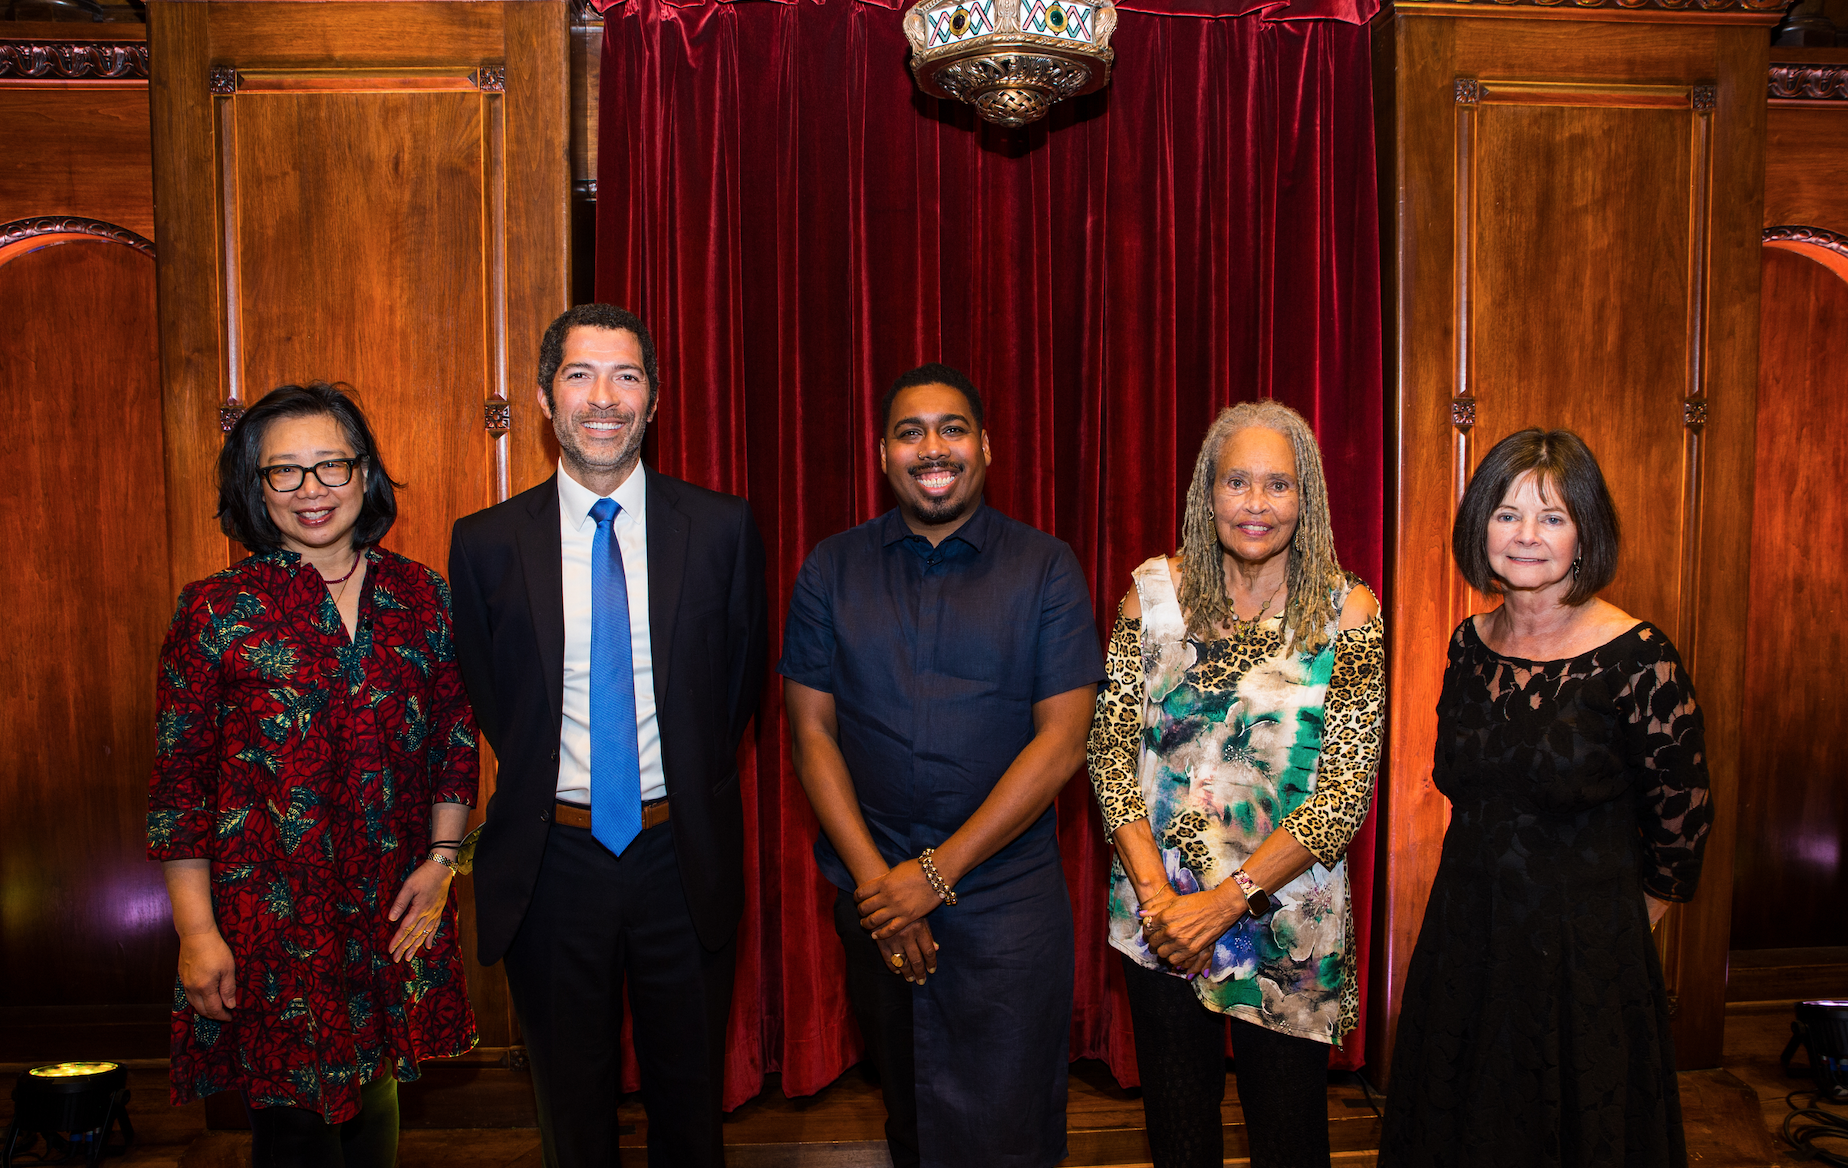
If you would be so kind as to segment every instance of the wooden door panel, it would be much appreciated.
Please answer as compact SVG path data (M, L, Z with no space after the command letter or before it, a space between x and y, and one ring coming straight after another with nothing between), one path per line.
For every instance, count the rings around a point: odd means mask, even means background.
M1689 255L1704 252L1704 218L1691 235L1689 218L1708 180L1701 114L1692 111L1687 87L1517 87L1485 80L1478 103L1460 108L1459 165L1470 187L1459 195L1459 236L1469 243L1465 391L1475 401L1472 465L1501 437L1528 426L1574 429L1599 456L1624 526L1623 560L1606 598L1684 641L1693 631L1682 623L1680 560L1684 537L1693 521L1684 489L1683 403L1698 365L1699 328L1664 329L1662 322L1686 322L1692 315Z
M1389 590L1392 710L1378 807L1386 841L1369 1052L1391 1056L1400 989L1423 916L1449 808L1428 780L1444 644L1457 621L1494 601L1471 595L1449 560L1449 530L1467 478L1493 442L1527 425L1576 429L1599 455L1624 524L1625 552L1608 599L1667 630L1691 668L1705 709L1716 818L1700 893L1663 926L1665 969L1677 1007L1675 1045L1686 1067L1717 1065L1722 1031L1744 645L1740 615L1749 547L1733 536L1737 510L1706 507L1703 496L1750 479L1768 26L1776 16L1759 12L1610 8L1582 12L1524 0L1489 6L1401 0L1376 20L1374 46L1391 396L1396 450Z
M0 384L8 388L9 425L0 430L0 543L9 549L7 569L0 573L0 608L10 628L0 645L0 799L6 821L0 855L0 951L6 953L0 995L13 1005L161 1003L170 999L177 951L160 870L145 859L147 784L153 758L153 676L170 609L165 581L168 560L152 257L137 248L96 238L36 239L0 252L0 302L9 306L9 333L0 347Z
M1848 945L1848 866L1841 852L1848 837L1848 788L1840 779L1848 749L1848 723L1833 681L1848 670L1848 563L1839 552L1848 546L1848 416L1841 409L1844 369L1848 369L1848 283L1823 263L1799 252L1766 247L1763 264L1756 474L1753 483L1753 547L1744 714L1747 747L1741 758L1740 830L1732 930L1734 950Z
M484 223L487 160L496 144L484 139L488 98L477 92L280 92L243 93L224 103L219 116L235 120L225 139L234 143L237 303L241 400L254 401L274 385L316 378L353 384L372 421L385 464L404 488L389 547L445 572L450 523L493 502L492 439L483 426L482 404L496 389L489 376Z

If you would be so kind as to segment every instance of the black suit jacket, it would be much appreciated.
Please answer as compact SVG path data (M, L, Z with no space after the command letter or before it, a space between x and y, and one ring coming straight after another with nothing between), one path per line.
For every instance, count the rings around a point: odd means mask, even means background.
M743 906L743 814L735 756L738 743L757 707L766 663L764 551L747 501L662 475L646 467L650 627L658 726L674 839L688 904L702 944L715 950L732 936ZM556 791L562 711L564 632L559 504L555 477L491 508L463 518L454 524L449 562L456 653L477 721L498 759L498 773L476 859L474 885L480 961L488 965L502 958L525 915L549 832Z

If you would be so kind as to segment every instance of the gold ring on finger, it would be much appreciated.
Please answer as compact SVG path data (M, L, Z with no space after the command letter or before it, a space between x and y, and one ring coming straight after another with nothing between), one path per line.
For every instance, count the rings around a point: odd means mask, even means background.
M902 967L903 963L903 958L901 954L894 953L891 959L894 967Z

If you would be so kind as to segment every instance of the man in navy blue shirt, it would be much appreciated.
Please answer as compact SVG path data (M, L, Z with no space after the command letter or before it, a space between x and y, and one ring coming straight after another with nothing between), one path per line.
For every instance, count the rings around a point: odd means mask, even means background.
M1066 1156L1065 1113L1073 953L1071 912L1058 852L1052 799L1082 763L1103 663L1088 589L1076 558L1065 543L983 505L982 488L991 453L979 394L961 372L933 363L901 376L886 396L879 458L899 503L894 511L823 541L808 557L794 585L780 666L797 770L824 830L814 849L822 871L838 888L834 919L846 952L849 995L886 1098L888 1142L896 1168L1046 1168Z

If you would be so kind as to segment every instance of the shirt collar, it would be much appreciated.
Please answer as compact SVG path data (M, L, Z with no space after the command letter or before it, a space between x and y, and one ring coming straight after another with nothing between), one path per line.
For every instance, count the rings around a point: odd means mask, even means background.
M561 512L580 531L595 524L589 515L590 510L601 497L566 473L561 461L557 469L557 481ZM622 522L625 516L640 520L645 513L646 499L646 472L640 463L610 496L621 509L616 522Z
M975 509L966 522L943 541L958 540L967 544L975 551L980 552L989 532L990 525L990 510L981 498L975 502ZM901 508L895 507L882 518L881 546L888 546L915 536L905 521Z

